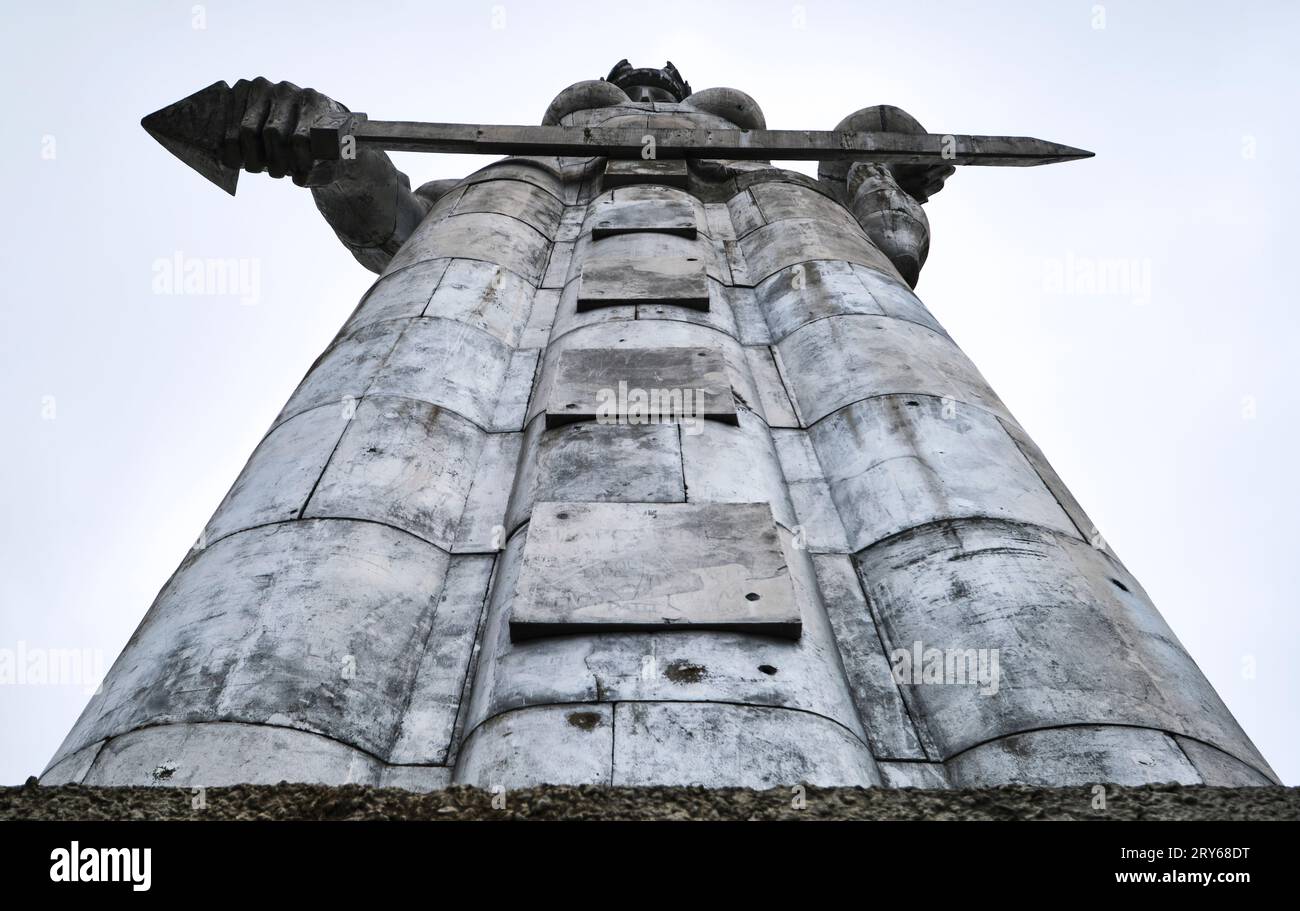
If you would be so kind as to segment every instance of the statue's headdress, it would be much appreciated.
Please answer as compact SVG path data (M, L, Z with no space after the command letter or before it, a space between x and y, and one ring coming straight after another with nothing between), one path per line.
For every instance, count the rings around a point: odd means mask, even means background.
M623 59L612 68L605 80L625 90L630 86L649 86L662 89L673 95L679 103L691 94L690 84L685 82L675 66L670 61L662 68L633 68L627 59Z

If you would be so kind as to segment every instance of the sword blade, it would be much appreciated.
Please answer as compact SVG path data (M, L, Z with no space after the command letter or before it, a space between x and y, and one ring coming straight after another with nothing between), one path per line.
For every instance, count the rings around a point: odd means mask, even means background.
M313 151L321 158L337 159L348 135L359 145L397 151L500 155L599 156L618 158L709 158L743 160L850 160L889 163L930 163L983 166L1032 166L1093 157L1090 151L1030 137L882 132L771 130L668 129L633 127L582 127L466 124L404 121L372 121L354 113L313 128Z

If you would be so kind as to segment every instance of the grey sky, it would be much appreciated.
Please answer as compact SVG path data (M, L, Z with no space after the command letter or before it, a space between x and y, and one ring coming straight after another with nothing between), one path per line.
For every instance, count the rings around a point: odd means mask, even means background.
M263 75L312 86L378 118L533 123L566 84L602 75L622 56L640 66L675 62L695 89L730 84L755 96L773 127L827 128L865 104L896 103L934 131L1033 135L1095 150L1091 161L1033 169L963 169L928 206L934 242L918 291L1040 445L1285 782L1300 783L1300 735L1297 731L1300 560L1295 559L1293 453L1297 443L1295 252L1300 246L1294 154L1299 4L1162 2L796 3L416 2L42 3L7 8L1 33L8 119L2 157L10 216L0 226L6 288L0 367L5 445L0 448L0 649L97 649L108 666L197 535L290 392L373 279L336 241L303 189L247 174L234 200L176 162L138 127L139 117L217 80ZM88 699L83 685L0 684L0 784L40 772ZM237 294L155 294L155 276L175 257L239 259L257 280L248 304ZM465 174L484 162L461 157L395 156L414 182Z

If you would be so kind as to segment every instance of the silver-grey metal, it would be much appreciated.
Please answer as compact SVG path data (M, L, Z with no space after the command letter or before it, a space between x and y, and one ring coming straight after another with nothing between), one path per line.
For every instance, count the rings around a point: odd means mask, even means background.
M240 168L303 184L346 248L379 277L281 412L42 776L45 783L208 785L289 780L431 789L458 783L510 787L541 783L932 787L1170 781L1238 786L1277 783L1273 772L1031 439L914 292L930 243L924 204L960 164L1022 154L1069 156L1024 140L956 141L956 160L906 112L885 105L859 109L826 134L770 131L756 101L734 88L691 91L674 68L635 71L626 65L560 92L536 128L365 123L322 94L260 79L213 87L147 120L151 133L229 191ZM438 148L509 153L465 178L412 186L377 146ZM361 130L355 158L312 157L310 129L325 120ZM771 165L784 155L823 161L816 179ZM643 136L680 158L641 158Z

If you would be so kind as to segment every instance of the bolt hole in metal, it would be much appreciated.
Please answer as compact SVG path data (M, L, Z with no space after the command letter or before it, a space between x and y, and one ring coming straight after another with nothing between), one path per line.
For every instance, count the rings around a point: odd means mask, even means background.
M758 666L758 670L763 673L770 676L777 674L778 670L776 667L765 664Z
M1117 588L1129 594L1130 590L1124 583L1117 579L1113 578L1110 580Z
M760 595L754 592L750 592L745 595L746 600L753 602L760 600Z

